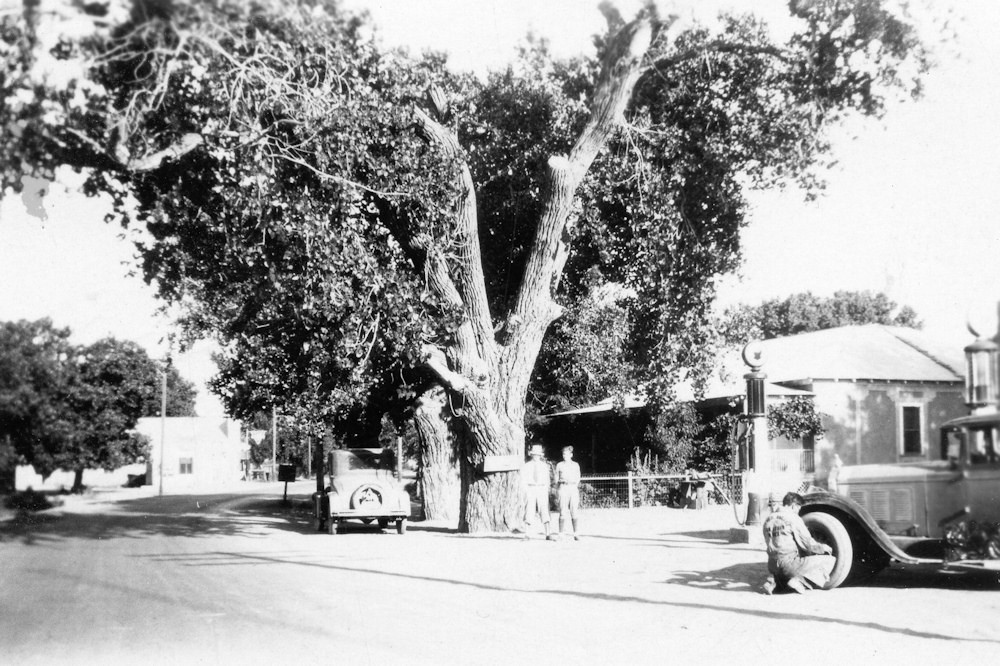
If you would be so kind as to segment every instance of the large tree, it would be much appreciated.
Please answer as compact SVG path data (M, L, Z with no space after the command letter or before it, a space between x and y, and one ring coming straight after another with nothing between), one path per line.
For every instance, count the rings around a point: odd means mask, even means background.
M69 329L55 327L50 320L0 322L0 438L6 451L5 459L10 471L21 461L37 465L36 469L45 477L56 469L52 460L53 453L59 450L72 432L73 418L65 403L72 372L70 366L76 350L69 340Z
M136 343L107 338L88 345L75 345L69 342L69 329L54 327L49 319L0 323L0 439L24 462L32 465L43 477L58 469L75 471L74 491L81 489L84 469L110 470L142 460L146 454L146 441L132 431L140 417L159 415L161 411L163 368ZM167 416L194 415L195 388L171 366L167 370Z
M678 26L649 6L628 22L606 5L608 32L597 40L597 58L557 63L541 44L528 45L518 65L482 81L448 73L442 57L413 58L381 50L363 34L364 21L327 2L137 2L127 7L90 3L78 11L100 14L88 36L44 43L58 26L28 3L23 14L5 17L3 94L4 185L20 189L64 163L89 170L88 193L111 193L119 221L145 225L150 237L141 248L146 278L157 283L161 297L184 306L191 334L213 333L223 345L219 390L236 406L256 403L334 420L379 396L413 396L415 421L426 462L447 486L461 469L461 527L474 531L511 529L521 521L517 471L483 472L483 465L524 455L525 392L546 331L587 273L635 290L635 345L655 385L666 386L704 345L715 276L737 266L746 186L770 186L791 180L812 189L829 147L823 130L847 114L881 115L889 88L917 93L927 54L905 17L876 0L794 0L788 5L799 29L784 43L776 43L764 24L751 16L724 16L718 30ZM63 64L62 78L44 80L47 59Z

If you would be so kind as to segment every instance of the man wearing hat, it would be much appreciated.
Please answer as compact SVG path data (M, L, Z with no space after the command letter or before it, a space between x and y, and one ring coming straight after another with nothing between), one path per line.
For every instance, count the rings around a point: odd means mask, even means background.
M549 495L550 475L548 463L543 459L543 446L535 444L530 447L529 454L529 459L522 469L522 476L527 490L527 505L525 517L526 524L532 519L537 512L543 523L545 535L548 540L555 540L556 536L550 533Z

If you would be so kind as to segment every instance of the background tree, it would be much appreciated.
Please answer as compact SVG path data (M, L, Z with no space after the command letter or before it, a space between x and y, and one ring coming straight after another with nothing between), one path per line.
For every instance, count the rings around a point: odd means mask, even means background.
M642 374L637 367L630 345L633 326L631 308L627 302L636 295L613 283L599 282L584 296L568 304L563 316L555 322L543 345L530 389L531 405L535 411L545 413L595 403L610 397L620 402L630 393L636 393Z
M84 469L110 470L143 460L147 454L146 441L132 431L140 417L159 415L161 406L162 368L136 343L106 338L90 345L78 346L69 342L70 330L54 328L50 320L5 322L0 327L0 434L23 462L32 465L44 478L59 468L75 472L73 490L81 490ZM195 388L171 367L168 376L168 416L193 416Z
M117 341L109 338L78 349L76 355L69 359L69 378L64 399L72 427L57 449L50 452L47 468L73 470L75 474L72 491L79 492L83 487L83 474L86 469L113 470L124 465L143 461L148 454L148 440L132 430L153 402L150 398L157 388L160 374L143 350L133 343ZM142 374L150 365L153 373Z
M797 182L813 192L829 148L824 129L849 114L881 115L887 89L918 93L927 53L905 17L874 0L790 2L801 30L779 45L761 22L749 16L725 17L718 33L696 26L682 29L649 6L629 23L605 5L608 33L597 40L598 58L556 63L542 47L526 49L520 64L481 82L447 73L442 57L415 59L381 51L360 36L362 21L325 2L244 4L223 2L136 3L104 13L88 38L45 43L58 14L39 14L32 3L3 19L3 185L18 189L24 175L51 177L57 164L89 169L88 191L112 194L120 222L144 225L151 237L141 248L144 270L166 300L184 305L188 332L219 337L225 363L217 390L335 421L396 389L413 394L415 423L427 461L440 466L456 460L461 468L461 527L472 531L509 529L521 523L517 472L481 473L487 457L524 455L524 398L546 329L563 311L562 301L590 270L635 291L633 345L654 395L666 395L683 368L696 366L708 336L715 277L736 267L746 208L742 189ZM64 74L59 80L39 80L44 58L60 59Z
M69 341L70 329L55 327L49 319L0 323L0 434L7 452L8 477L13 484L13 467L21 461L36 465L36 470L45 477L55 470L53 455L61 447L72 431L72 416L65 404L71 372L71 360L76 350Z
M914 309L906 305L900 306L882 292L839 290L829 297L820 297L808 292L794 294L782 299L770 299L756 306L741 305L728 309L723 315L723 319L729 322L729 335L735 344L744 343L751 338L766 339L850 325L878 324L916 328L922 325Z

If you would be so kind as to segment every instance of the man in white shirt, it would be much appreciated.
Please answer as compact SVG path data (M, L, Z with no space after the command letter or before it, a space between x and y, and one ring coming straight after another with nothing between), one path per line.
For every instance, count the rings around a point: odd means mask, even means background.
M522 478L526 488L527 498L527 504L525 518L526 526L537 512L543 523L545 535L548 540L556 540L555 536L550 533L549 495L550 477L549 465L543 458L543 449L542 445L534 444L529 451L529 460L522 469Z
M575 540L579 540L578 531L578 511L580 502L579 485L581 474L579 464L573 460L573 446L567 446L562 449L563 460L556 465L556 478L558 485L558 494L560 511L559 520L559 529L560 535L565 533L566 515L571 516L573 531L572 535Z

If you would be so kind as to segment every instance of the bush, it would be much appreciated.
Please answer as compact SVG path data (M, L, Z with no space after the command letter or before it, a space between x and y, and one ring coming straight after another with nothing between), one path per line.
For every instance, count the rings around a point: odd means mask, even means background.
M28 511L39 511L51 508L54 505L42 494L30 488L24 491L8 496L5 500L5 506L10 509Z

